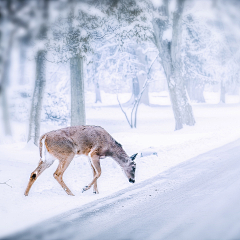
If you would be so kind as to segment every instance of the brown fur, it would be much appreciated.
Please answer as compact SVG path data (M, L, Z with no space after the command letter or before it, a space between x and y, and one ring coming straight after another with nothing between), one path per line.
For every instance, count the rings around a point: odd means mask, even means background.
M79 155L83 154L90 156L91 164L93 171L93 179L91 183L82 190L84 191L89 190L93 184L94 193L98 193L97 184L97 179L101 176L100 158L111 157L122 167L128 179L134 180L135 174L135 168L136 164L130 159L119 143L115 141L109 133L101 127L97 126L75 126L49 132L41 136L39 142L40 157L41 157L38 167L32 172L25 194L27 196L32 185L41 173L47 168L52 165L53 161L43 160L42 157L42 141L44 139L46 150L59 161L59 165L54 174L54 177L69 195L73 195L70 190L63 181L62 177L64 172L67 168L76 154Z

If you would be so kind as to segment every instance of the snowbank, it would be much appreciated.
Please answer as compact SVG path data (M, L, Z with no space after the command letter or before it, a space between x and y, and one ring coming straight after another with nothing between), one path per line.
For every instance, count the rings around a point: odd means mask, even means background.
M102 96L103 104L97 104L87 107L87 124L100 125L110 132L115 139L122 144L129 155L148 149L153 149L157 154L136 158L137 167L136 174L136 182L143 181L180 163L200 154L240 138L240 118L239 103L219 104L194 104L193 109L197 124L193 127L185 127L179 131L174 131L174 119L167 95L151 94L151 102L157 103L162 100L169 105L154 106L150 107L142 105L139 108L138 129L130 129L121 110L117 107L104 105L105 98L107 103L116 104L116 100L110 102L108 97ZM131 185L117 164L111 158L101 159L102 175L98 181L100 195L93 195L92 190L82 193L82 188L92 180L92 171L86 157L76 157L65 172L64 179L67 185L75 195L75 197L69 196L64 192L52 175L57 167L57 161L39 177L33 186L28 197L23 196L31 172L35 169L39 160L38 148L31 144L27 144L19 139L24 139L27 131L27 123L14 123L14 128L17 136L11 141L0 145L0 183L9 182L0 185L0 237L23 229L53 216L106 196ZM42 133L54 129L62 127L44 122L41 129ZM205 98L210 102L214 103L215 96L206 93ZM231 102L237 101L229 98Z

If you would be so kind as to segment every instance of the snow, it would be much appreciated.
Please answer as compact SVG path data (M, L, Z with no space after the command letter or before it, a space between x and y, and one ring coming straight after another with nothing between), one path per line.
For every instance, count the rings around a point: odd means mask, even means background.
M155 8L160 7L162 6L163 2L162 0L151 0L152 3Z
M197 123L194 127L185 126L181 131L174 131L174 120L169 97L167 92L150 93L150 102L154 105L150 106L139 105L137 129L130 129L123 114L117 104L116 95L102 92L102 103L92 104L94 100L94 93L86 92L86 104L87 124L102 126L121 144L129 155L139 152L135 161L137 165L136 174L136 182L139 183L173 167L193 157L238 139L240 135L240 125L239 96L226 95L226 104L219 104L219 93L204 92L207 104L200 104L192 103L195 118ZM53 173L57 167L58 160L38 178L31 189L28 197L23 196L31 172L36 168L39 160L39 150L32 142L26 144L27 122L12 122L14 135L12 139L1 139L0 150L0 183L9 182L0 185L0 238L6 235L26 228L51 217L98 199L102 198L122 189L132 186L128 181L118 165L111 158L101 159L102 175L98 181L99 195L94 195L91 190L82 193L82 188L92 180L92 172L87 157L81 156L74 159L64 175L65 182L75 196L68 196L53 177ZM42 122L41 133L63 127L49 122ZM119 94L120 101L124 102L130 98L130 93ZM149 153L149 150L157 154L146 154L140 157L141 153Z
M164 40L168 40L168 42L171 42L172 38L172 28L169 28L163 32L163 36L162 39Z

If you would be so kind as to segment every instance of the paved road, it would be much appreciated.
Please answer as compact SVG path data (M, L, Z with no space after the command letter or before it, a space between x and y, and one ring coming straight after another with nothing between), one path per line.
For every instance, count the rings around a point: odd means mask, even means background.
M183 240L192 239L197 240L212 239L216 240L225 239L240 239L240 140L189 160L151 179L139 184L136 184L109 197L93 202L78 209L73 210L6 239L37 239L44 239L48 240L53 239L95 239L99 240L128 239L134 239L138 240L145 239L172 239Z

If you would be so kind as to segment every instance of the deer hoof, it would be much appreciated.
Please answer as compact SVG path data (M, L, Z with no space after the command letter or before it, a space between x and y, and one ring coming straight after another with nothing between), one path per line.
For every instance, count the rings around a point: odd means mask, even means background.
M82 189L82 193L88 190L90 188L87 186Z

